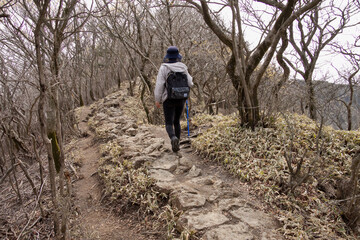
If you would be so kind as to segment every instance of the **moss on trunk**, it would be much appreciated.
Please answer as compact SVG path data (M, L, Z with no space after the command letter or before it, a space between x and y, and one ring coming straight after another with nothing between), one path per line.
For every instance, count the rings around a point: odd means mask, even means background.
M51 141L52 148L52 152L55 165L55 167L58 174L60 171L61 166L60 157L61 151L60 153L60 148L58 144L57 137L57 135L55 131L48 133L48 137Z

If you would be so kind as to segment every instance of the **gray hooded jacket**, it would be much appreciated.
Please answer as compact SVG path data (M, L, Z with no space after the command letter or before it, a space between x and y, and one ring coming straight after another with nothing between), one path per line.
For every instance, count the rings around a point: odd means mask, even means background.
M157 77L155 89L154 93L155 95L155 101L158 102L163 103L167 98L167 93L165 85L167 77L170 71L177 72L182 72L186 74L187 74L187 78L189 87L193 87L192 77L188 72L187 67L184 63L180 62L175 62L177 63L162 63L159 70Z

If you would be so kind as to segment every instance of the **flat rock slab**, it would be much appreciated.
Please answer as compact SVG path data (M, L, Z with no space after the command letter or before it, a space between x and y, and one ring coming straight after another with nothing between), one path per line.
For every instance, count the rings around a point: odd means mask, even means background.
M135 136L137 132L138 131L134 128L131 127L129 128L125 131L125 134L132 136Z
M230 211L230 214L235 217L246 223L252 227L255 228L259 228L264 227L269 229L273 227L270 223L272 222L270 217L268 216L263 212L247 207L241 207L236 210Z
M229 210L233 207L242 207L246 206L246 201L242 200L244 199L236 198L231 198L229 199L221 199L218 204L218 208L221 210Z
M168 194L169 194L176 190L178 187L180 183L176 181L159 181L155 183L155 185L158 191Z
M183 166L187 166L189 169L193 166L193 162L189 159L185 157L182 157L181 159L180 157L179 164Z
M114 131L116 131L118 126L118 124L110 122L108 123L104 123L99 127L97 128L100 129L103 131L109 132Z
M176 194L176 197L174 201L176 207L181 210L185 210L191 208L201 207L205 205L206 199L205 197L199 194L190 192L181 192Z
M194 164L189 171L187 175L187 177L197 177L201 175L201 169L196 167Z
M161 157L163 153L159 151L155 151L147 155L154 158L160 158Z
M212 202L216 201L219 197L223 196L222 192L218 190L213 191L210 195L209 195L207 200L210 202Z
M207 212L196 211L192 211L192 212L185 213L185 214L181 216L178 222L180 227L183 229L185 228L192 229L199 231L204 229L207 228L217 226L225 223L230 220L229 219L219 211Z
M151 166L151 168L156 169L161 169L166 170L172 172L176 170L179 161L177 156L173 155L166 155L161 158L153 162L153 163Z
M135 157L131 159L130 159L136 169L140 167L149 162L152 162L153 160L153 158L147 156L143 156L142 155Z
M176 174L178 175L183 174L189 171L190 169L190 167L188 166L180 165L176 168L175 173Z
M272 230L270 229L266 231L269 231L267 232L262 232L261 235L260 239L263 240L277 240L281 238Z
M240 222L240 223L232 225L222 225L206 232L204 236L205 236L205 240L253 240L255 239L253 235L249 232L249 227L244 223Z
M155 151L155 150L159 150L164 144L164 139L154 138L156 139L151 139L155 142L151 144L151 145L146 148L145 148L143 152L146 154L149 154Z
M188 181L196 185L208 185L206 186L215 185L220 186L222 182L220 181L222 180L215 178L217 177L209 176L199 176L201 177L197 177L190 179L192 180Z
M175 176L171 173L168 171L161 169L152 169L148 172L150 172L150 177L151 177L158 181L173 181L175 178Z
M95 119L97 120L101 120L99 121L103 120L106 120L108 117L108 115L104 113L100 112L96 114Z

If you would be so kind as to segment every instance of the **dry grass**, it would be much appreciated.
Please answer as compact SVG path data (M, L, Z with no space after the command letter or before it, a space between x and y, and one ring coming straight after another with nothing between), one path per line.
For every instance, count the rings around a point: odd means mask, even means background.
M278 218L284 226L278 230L288 239L355 239L351 232L342 219L336 200L336 182L340 179L349 174L350 166L354 148L360 144L360 133L356 131L336 131L329 127L325 127L319 133L319 126L305 116L287 114L276 118L271 128L258 128L254 131L239 127L239 120L234 116L210 116L206 115L198 116L192 119L193 124L201 129L206 129L192 143L199 153L223 164L232 173L251 185L254 192L263 198L278 214ZM292 155L292 167L296 167L303 156L302 174L310 173L307 181L299 186L292 192L285 191L289 183L289 169L284 156L285 152ZM334 194L323 189L325 185L334 190Z
M118 212L124 212L136 210L139 215L139 218L145 220L144 224L148 224L151 229L162 232L172 239L173 236L178 234L176 231L176 219L182 214L168 204L169 195L156 191L155 184L155 180L150 177L146 167L134 168L133 163L129 160L122 158L123 151L122 147L118 145L115 140L102 145L101 148L101 153L103 157L100 161L100 167L98 171L104 185L104 189L105 195Z
M132 162L121 158L122 151L120 146L119 146L113 142L110 142L101 146L101 152L104 157L100 161L101 165L99 171L101 177L105 186L105 194L109 196L112 201L117 201L122 205L118 206L126 207L130 205L135 205L140 207L144 212L154 212L159 208L158 199L161 197L159 193L154 190L154 180L150 178L146 168L142 167L135 169L133 166Z

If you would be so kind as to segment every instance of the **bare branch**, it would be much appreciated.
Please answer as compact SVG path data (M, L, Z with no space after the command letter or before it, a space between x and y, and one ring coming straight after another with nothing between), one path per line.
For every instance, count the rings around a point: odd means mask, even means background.
M217 24L213 21L211 16L209 7L206 1L204 0L200 0L201 4L201 6L192 0L185 0L189 3L193 5L197 8L199 12L203 14L204 20L211 29L218 37L221 41L231 49L233 48L233 45L231 40Z
M270 6L276 7L277 8L281 10L284 10L285 9L285 5L283 3L273 0L255 0L255 1L264 3Z
M10 15L5 13L1 13L3 14L0 14L0 18L6 18L10 17Z

